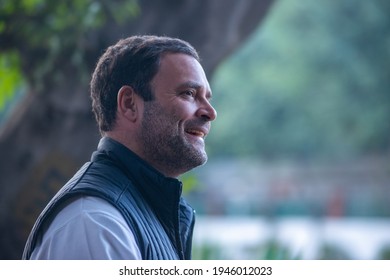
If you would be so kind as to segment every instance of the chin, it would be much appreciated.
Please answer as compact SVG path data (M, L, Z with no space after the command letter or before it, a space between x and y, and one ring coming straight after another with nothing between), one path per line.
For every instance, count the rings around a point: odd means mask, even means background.
M205 151L201 151L203 152L199 153L197 159L198 159L197 161L198 165L196 166L199 166L203 165L207 162L208 158L208 157Z

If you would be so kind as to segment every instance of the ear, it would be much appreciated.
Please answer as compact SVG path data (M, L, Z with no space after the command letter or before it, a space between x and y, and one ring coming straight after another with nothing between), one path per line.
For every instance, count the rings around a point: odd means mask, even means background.
M117 99L117 110L119 115L132 122L136 122L138 115L138 104L139 98L131 86L122 86L118 92Z

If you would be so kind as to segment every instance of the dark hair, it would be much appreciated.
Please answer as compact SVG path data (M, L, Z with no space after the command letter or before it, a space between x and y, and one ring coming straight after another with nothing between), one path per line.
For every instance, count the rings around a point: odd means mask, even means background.
M199 61L199 56L195 49L188 43L182 40L176 38L153 36L135 36L120 40L114 45L109 47L100 58L93 74L90 86L91 88L92 107L101 133L112 130L116 118L117 104L117 94L120 88L125 85L131 86L137 94L141 96L146 102L154 99L150 84L151 81L158 71L162 55L166 53L181 53L189 55L193 57Z

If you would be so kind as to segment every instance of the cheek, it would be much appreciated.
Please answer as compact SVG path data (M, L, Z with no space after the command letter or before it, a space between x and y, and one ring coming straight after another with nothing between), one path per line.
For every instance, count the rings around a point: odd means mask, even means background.
M174 118L179 121L184 121L193 118L196 112L196 106L193 104L187 102L183 102L172 108L172 112L171 113L173 117Z
M156 124L155 122L156 127L155 128L156 130L162 132L160 133L167 134L176 135L183 125L184 121L182 120L180 111L176 110L163 110L165 111L160 111L160 113L157 117Z
M168 106L159 106L154 108L153 112L156 119L156 129L161 130L171 131L173 134L175 130L179 130L179 131L184 129L185 122L193 118L196 112L196 105L189 102L175 100Z

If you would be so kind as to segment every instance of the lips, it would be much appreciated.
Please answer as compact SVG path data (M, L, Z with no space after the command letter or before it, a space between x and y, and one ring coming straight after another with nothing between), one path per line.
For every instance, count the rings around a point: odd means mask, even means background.
M208 133L208 129L206 128L188 128L190 129L186 129L185 132L192 135L197 137L204 138L206 137Z

